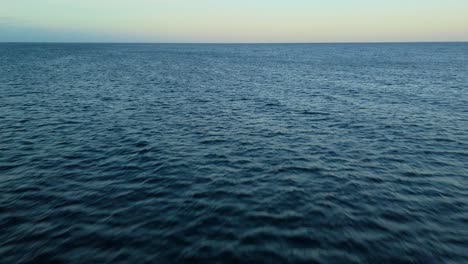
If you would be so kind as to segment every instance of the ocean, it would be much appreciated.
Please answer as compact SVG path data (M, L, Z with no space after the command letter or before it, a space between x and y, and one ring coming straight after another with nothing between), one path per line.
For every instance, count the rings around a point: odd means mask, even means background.
M0 43L0 263L468 263L468 43L281 44L33 44Z

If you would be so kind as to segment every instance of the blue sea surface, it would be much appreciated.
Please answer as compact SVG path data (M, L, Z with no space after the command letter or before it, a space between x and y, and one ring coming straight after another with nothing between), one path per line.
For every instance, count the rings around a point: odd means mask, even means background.
M0 44L0 263L468 263L468 43L208 45L181 44L28 44Z

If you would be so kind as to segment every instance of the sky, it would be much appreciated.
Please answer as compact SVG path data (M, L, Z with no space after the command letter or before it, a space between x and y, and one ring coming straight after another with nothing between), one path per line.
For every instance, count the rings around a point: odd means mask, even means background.
M418 41L468 41L468 0L286 0L85 0L0 0L0 42L187 42L191 43L210 42L232 43L271 42L395 42Z

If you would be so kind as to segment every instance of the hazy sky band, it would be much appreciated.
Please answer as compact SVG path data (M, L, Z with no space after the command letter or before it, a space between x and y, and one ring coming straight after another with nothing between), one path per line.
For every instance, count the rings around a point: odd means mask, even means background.
M0 0L0 41L102 41L157 42L352 42L375 41L468 41L468 1L464 0L372 0L330 0L326 1L306 0L270 1L262 0L122 0Z

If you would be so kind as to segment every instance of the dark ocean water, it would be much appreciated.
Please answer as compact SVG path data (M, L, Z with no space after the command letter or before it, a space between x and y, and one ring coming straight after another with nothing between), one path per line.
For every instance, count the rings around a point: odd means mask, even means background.
M468 263L468 43L427 44L221 45L103 44L0 44L0 263L367 263Z

